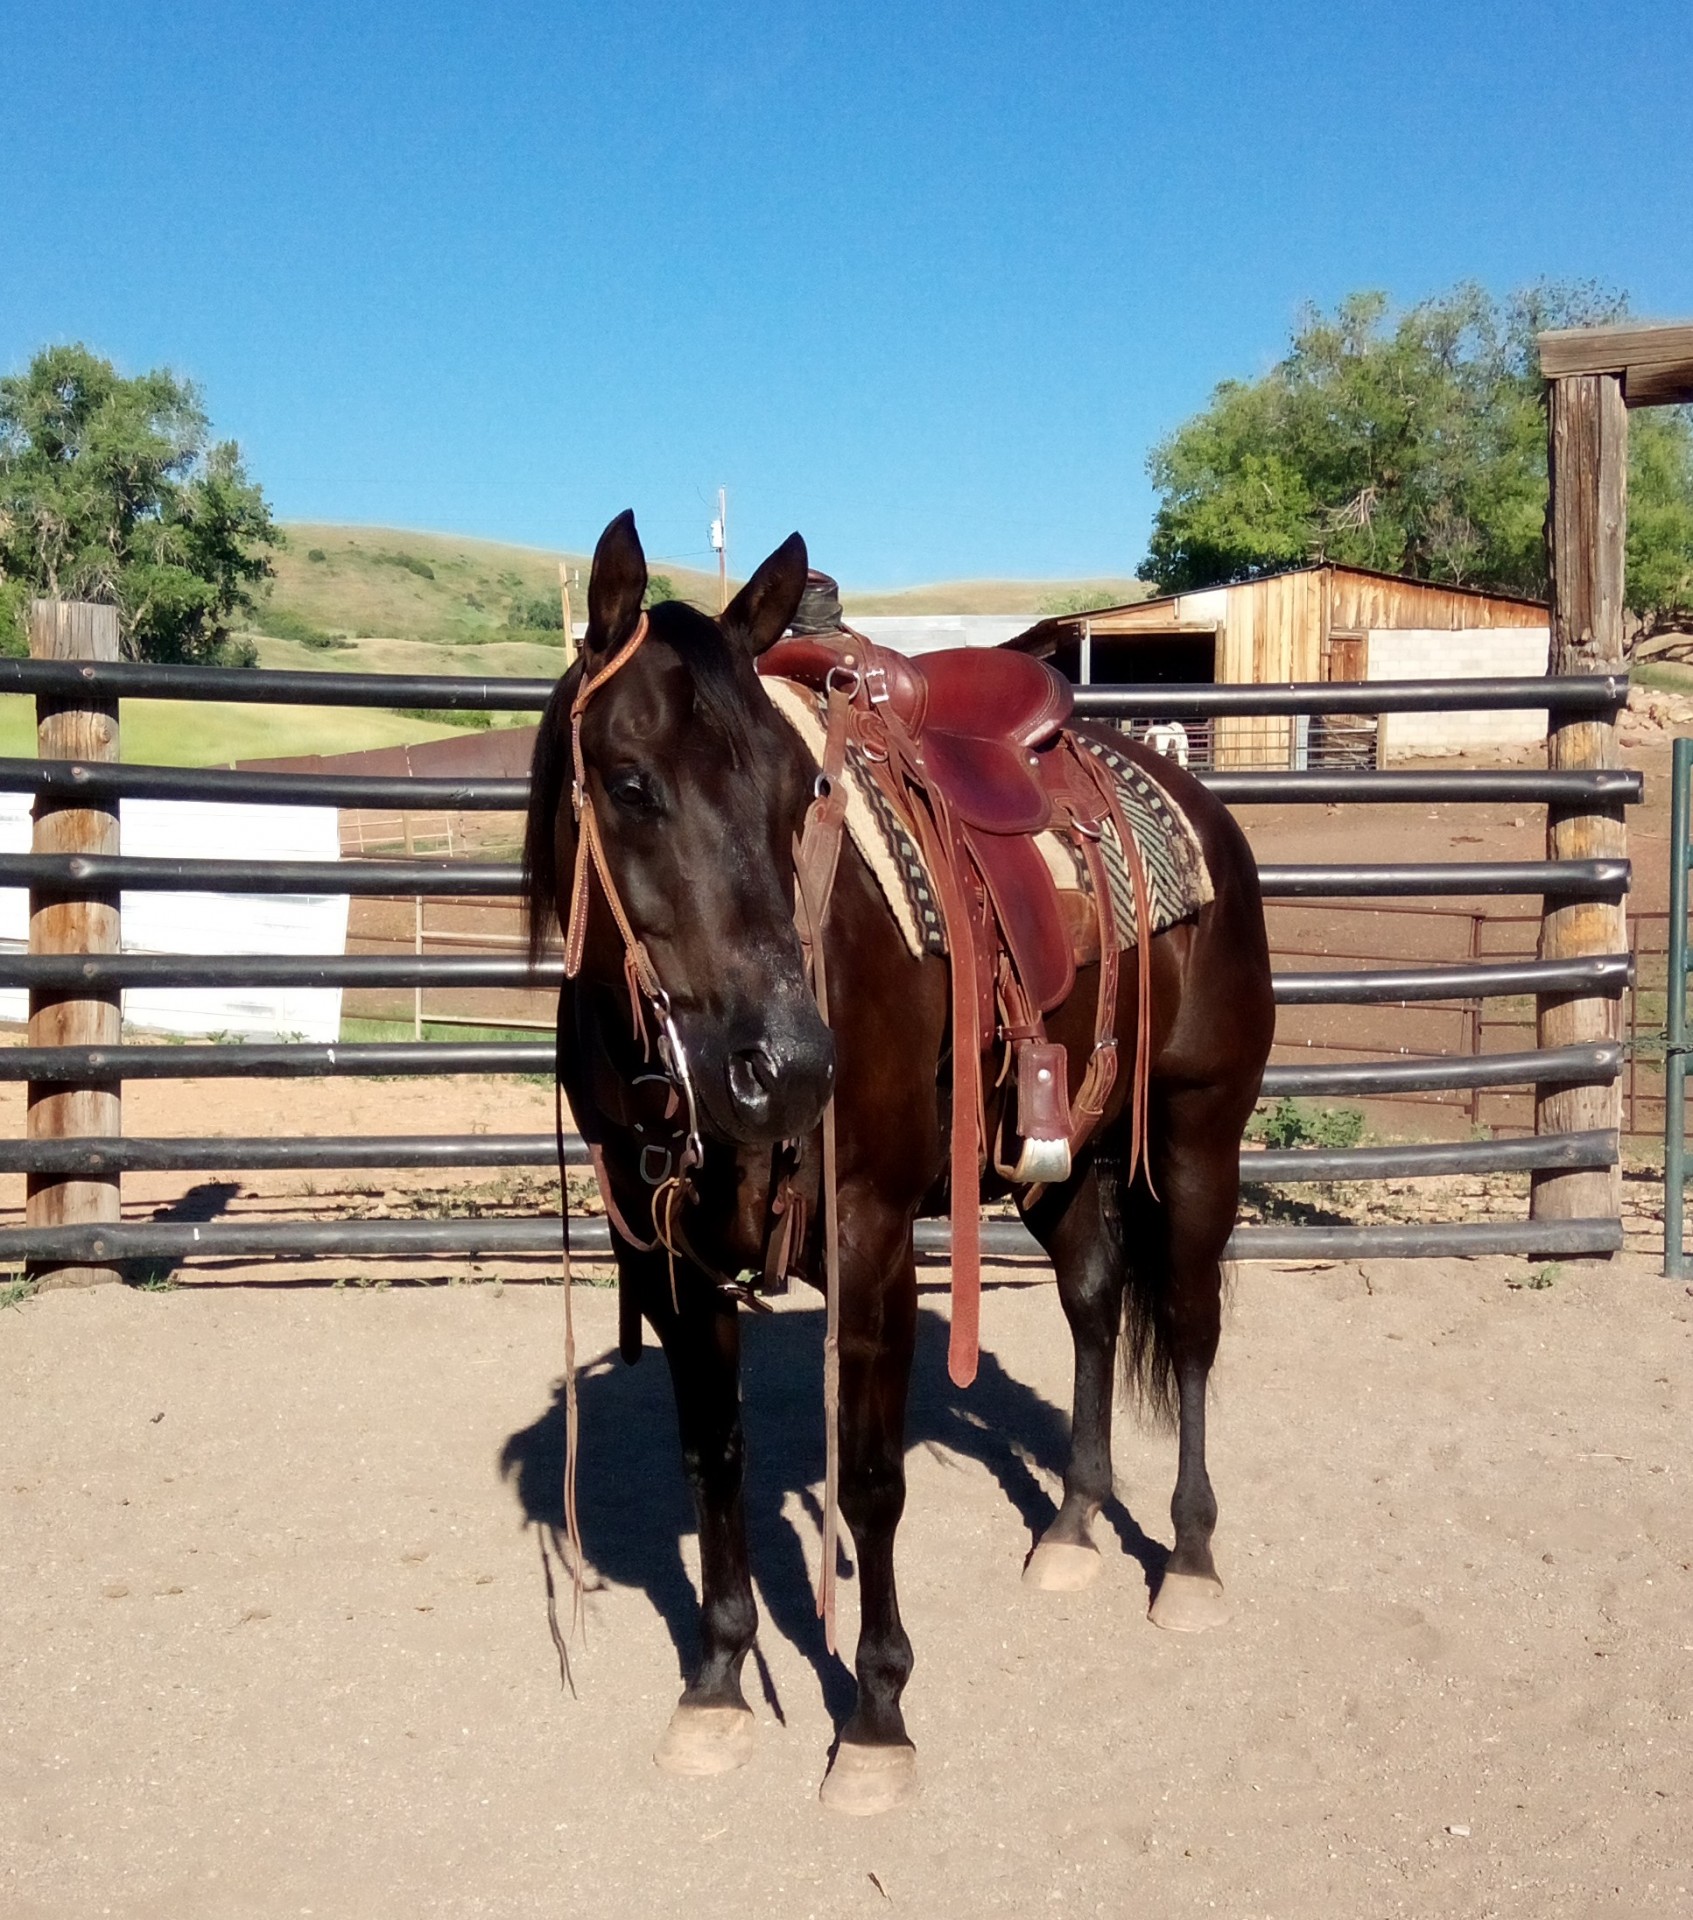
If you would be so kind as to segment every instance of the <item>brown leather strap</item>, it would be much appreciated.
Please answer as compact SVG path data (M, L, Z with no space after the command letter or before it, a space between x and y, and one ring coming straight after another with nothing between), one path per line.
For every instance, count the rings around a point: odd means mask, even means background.
M1135 910L1137 993L1134 1066L1130 1105L1130 1153L1126 1173L1127 1182L1132 1183L1138 1165L1144 1165L1149 1190L1157 1197L1151 1174L1148 1134L1152 1043L1151 1022L1151 914L1149 890L1139 846L1109 769L1102 768L1101 791L1128 868Z
M1116 918L1110 879L1096 836L1077 830L1093 891L1099 923L1100 967L1093 1048L1072 1106L1073 1122L1071 1147L1073 1157L1087 1141L1103 1115L1117 1072L1116 1008L1120 971Z

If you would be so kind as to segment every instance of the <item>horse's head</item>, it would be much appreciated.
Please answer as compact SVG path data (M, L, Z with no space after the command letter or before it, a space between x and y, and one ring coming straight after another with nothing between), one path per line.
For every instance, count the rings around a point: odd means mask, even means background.
M788 627L806 582L807 551L796 533L764 562L722 615L714 620L677 601L650 608L645 639L587 699L580 727L585 809L591 808L612 882L632 933L645 949L688 1057L704 1126L722 1138L752 1146L802 1136L818 1122L832 1086L835 1049L806 983L794 920L793 845L810 798L814 769L757 684L755 660ZM632 515L624 512L602 534L593 561L581 664L566 681L542 729L561 730L569 764L569 699L625 649L640 623L649 575ZM572 831L568 776L561 796L548 800L536 787L527 860L534 897L544 867L551 887L569 889L569 872L537 857L537 828L557 838ZM623 944L595 879L588 968L601 976L621 965Z

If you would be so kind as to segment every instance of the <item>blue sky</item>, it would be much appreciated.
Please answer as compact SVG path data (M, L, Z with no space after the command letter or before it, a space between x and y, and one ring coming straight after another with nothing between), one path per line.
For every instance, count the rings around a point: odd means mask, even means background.
M14 369L45 341L83 339L130 371L166 363L201 383L218 430L240 440L280 515L459 531L544 545L585 545L620 507L634 505L651 554L701 563L713 489L730 488L732 558L743 567L798 525L819 562L858 586L984 574L1051 576L1133 571L1154 509L1144 455L1225 377L1256 373L1279 355L1300 304L1372 285L1409 300L1472 277L1501 292L1543 276L1602 279L1654 316L1693 315L1693 46L1685 3L1120 5L489 4L34 4L3 0L9 100L0 176L0 364Z

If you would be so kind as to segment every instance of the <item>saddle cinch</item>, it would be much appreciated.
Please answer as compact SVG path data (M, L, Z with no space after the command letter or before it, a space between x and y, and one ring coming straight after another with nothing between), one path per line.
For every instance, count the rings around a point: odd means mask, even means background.
M1074 704L1071 686L1049 666L1021 653L989 649L945 651L910 659L843 628L785 638L761 656L760 673L802 685L826 701L827 737L822 793L839 783L847 752L854 752L916 845L935 889L945 929L953 991L951 1200L953 1247L952 1377L965 1385L975 1372L979 1286L979 1179L985 1159L1014 1184L1031 1187L1064 1179L1104 1110L1115 1076L1119 941L1112 890L1099 845L1105 830L1114 833L1129 869L1139 929L1149 925L1144 867L1109 772L1065 729ZM1072 1102L1065 1048L1047 1040L1042 1018L1070 997L1079 959L1098 956L1100 976L1092 1054ZM838 851L840 826L825 798L813 807L798 855L802 922L808 893L819 926ZM1087 866L1096 924L1072 925L1036 836L1056 829L1074 839ZM980 1060L998 1044L1009 1049L1015 1115L988 1139ZM1129 1175L1132 1180L1144 1143L1149 973L1141 963Z

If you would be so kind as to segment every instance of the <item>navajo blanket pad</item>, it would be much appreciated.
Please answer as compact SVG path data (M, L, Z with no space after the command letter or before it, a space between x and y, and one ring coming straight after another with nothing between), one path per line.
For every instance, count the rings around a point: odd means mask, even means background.
M1153 933L1189 917L1213 898L1214 890L1195 829L1165 791L1132 761L1109 746L1085 738L1080 743L1109 769L1144 865ZM945 954L945 928L933 885L920 853L855 749L849 749L847 829L873 874L913 956ZM761 677L760 684L820 767L824 749L824 698L793 682ZM1114 829L1108 822L1100 844L1111 885L1120 948L1133 947L1138 942L1133 885ZM1092 897L1085 859L1071 836L1050 830L1036 841L1060 890Z

